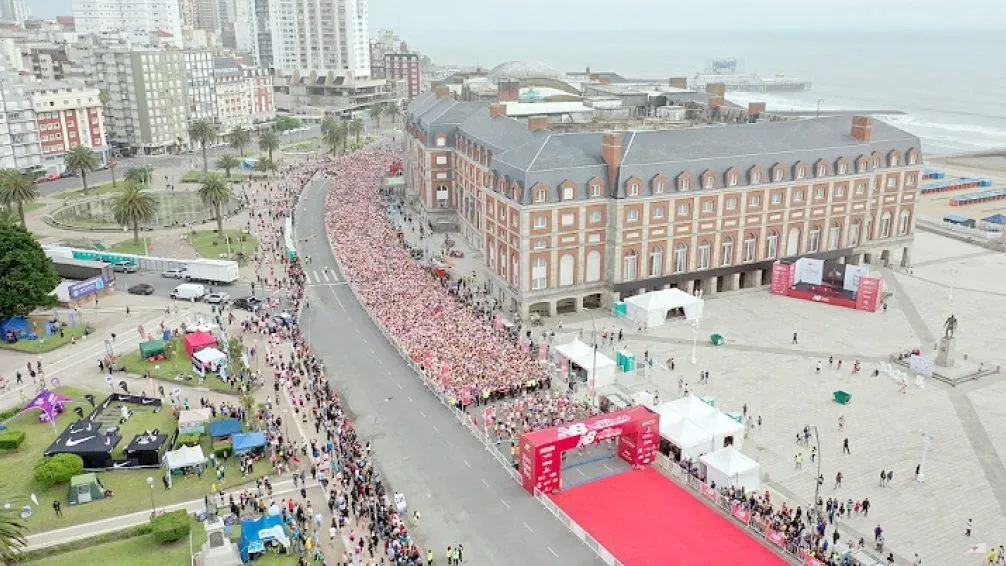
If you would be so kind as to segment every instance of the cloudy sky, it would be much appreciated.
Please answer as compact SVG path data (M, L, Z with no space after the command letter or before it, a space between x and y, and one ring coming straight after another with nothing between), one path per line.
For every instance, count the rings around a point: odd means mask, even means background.
M1006 2L999 0L721 0L711 5L716 9L695 8L700 4L662 0L505 0L501 2L481 3L470 0L369 0L372 30L387 28L406 30L547 30L688 29L864 28L909 27L932 28L1006 27ZM35 16L50 17L71 13L71 0L29 0L31 11Z

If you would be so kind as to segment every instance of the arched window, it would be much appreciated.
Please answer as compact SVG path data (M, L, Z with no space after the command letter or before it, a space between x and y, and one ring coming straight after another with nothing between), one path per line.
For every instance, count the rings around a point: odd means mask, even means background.
M663 249L659 246L655 246L650 250L649 265L649 277L657 277L663 275Z
M547 286L547 260L543 257L539 257L534 260L532 268L532 290L544 290Z
M820 226L815 225L810 229L808 237L808 253L814 253L819 251L820 245L821 230Z
M710 244L707 240L703 240L698 247L698 269L708 269L710 265L710 252L711 248Z
M848 243L850 247L858 245L859 241L860 231L860 220L854 220L850 223L847 237Z
M775 259L778 254L778 243L779 237L777 232L773 230L769 232L766 238L766 246L765 259Z
M597 250L592 250L587 254L586 261L586 276L585 278L588 283L599 281L601 277L601 253Z
M562 196L563 200L570 200L574 199L575 191L574 187L567 186L562 188Z
M745 238L744 243L743 258L743 262L751 262L755 261L756 247L757 243L755 235L749 232Z
M722 241L721 248L721 266L728 266L733 264L734 244L733 238L728 236Z
M900 214L898 224L898 235L904 236L908 234L910 229L911 215L909 211L903 210Z
M828 245L828 249L833 250L838 249L840 245L841 224L837 222L832 224L829 232Z
M782 167L777 165L773 170L773 182L779 182L783 181L784 176L784 172Z
M880 237L885 238L889 237L891 234L891 228L892 216L890 212L886 211L882 215L880 223Z
M511 255L511 265L512 267L510 281L515 287L520 284L519 277L519 255L515 253Z
M560 287L571 286L574 284L574 278L575 260L572 254L564 254L560 260L559 285Z
M825 177L827 172L827 167L824 163L820 163L819 165L818 163L816 175L818 177Z
M674 273L681 273L686 271L688 266L688 250L686 244L679 244L674 251Z
M637 253L633 250L629 250L624 254L623 261L623 281L631 281L637 279L637 268L638 260Z
M794 227L789 230L787 242L786 253L787 257L799 255L800 251L801 235L801 231L799 227Z
M500 243L499 248L499 267L498 267L500 275L507 280L508 270L506 248L506 246Z

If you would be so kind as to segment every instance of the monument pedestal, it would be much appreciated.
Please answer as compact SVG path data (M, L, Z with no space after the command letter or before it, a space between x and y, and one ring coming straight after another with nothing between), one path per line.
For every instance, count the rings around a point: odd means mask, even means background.
M953 367L955 363L955 353L956 341L955 337L942 337L939 342L938 349L935 361L936 365L943 367Z

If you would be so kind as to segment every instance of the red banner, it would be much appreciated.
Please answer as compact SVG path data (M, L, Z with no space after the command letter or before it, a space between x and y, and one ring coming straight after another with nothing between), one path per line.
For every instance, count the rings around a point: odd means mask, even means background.
M751 511L743 507L743 505L735 503L731 507L731 513L734 517L742 522L746 525L750 524L751 516Z
M792 265L779 262L775 262L772 268L771 293L776 294L785 295L792 285Z
M485 407L483 416L484 418L483 422L486 428L488 428L491 422L494 418L496 413L495 407Z
M770 528L766 530L765 535L767 539L778 546L783 547L786 543L786 536L781 532Z
M710 486L706 484L702 484L700 491L702 495L715 502L717 499L719 494L715 489Z
M863 310L871 312L875 312L880 303L882 287L882 283L880 279L869 277L864 277L860 279L859 286L856 298L856 309Z

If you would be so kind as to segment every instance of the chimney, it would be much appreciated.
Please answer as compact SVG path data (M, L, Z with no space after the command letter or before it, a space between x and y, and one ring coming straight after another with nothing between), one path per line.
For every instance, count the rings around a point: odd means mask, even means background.
M706 83L706 92L712 95L716 95L722 98L725 94L725 83Z
M748 109L748 114L751 116L757 116L761 114L766 112L766 102L749 102Z
M501 102L492 104L489 108L489 112L490 118L503 117L507 116L507 105Z
M870 143L872 136L872 117L868 116L853 116L851 124L851 136L856 139L865 143Z
M519 98L519 82L507 79L503 79L498 82L498 95L497 97L499 102L516 102Z
M529 132L536 132L542 130L547 130L549 125L549 121L547 116L532 116L528 118L528 128Z
M435 86L434 92L435 91L436 98L440 99L447 98L450 94L450 90L448 86L445 85Z
M602 156L607 165L608 177L608 190L614 192L617 183L619 171L622 159L622 155L623 133L607 132L602 135Z
M675 88L683 89L687 89L687 77L671 77L669 80L669 86Z

